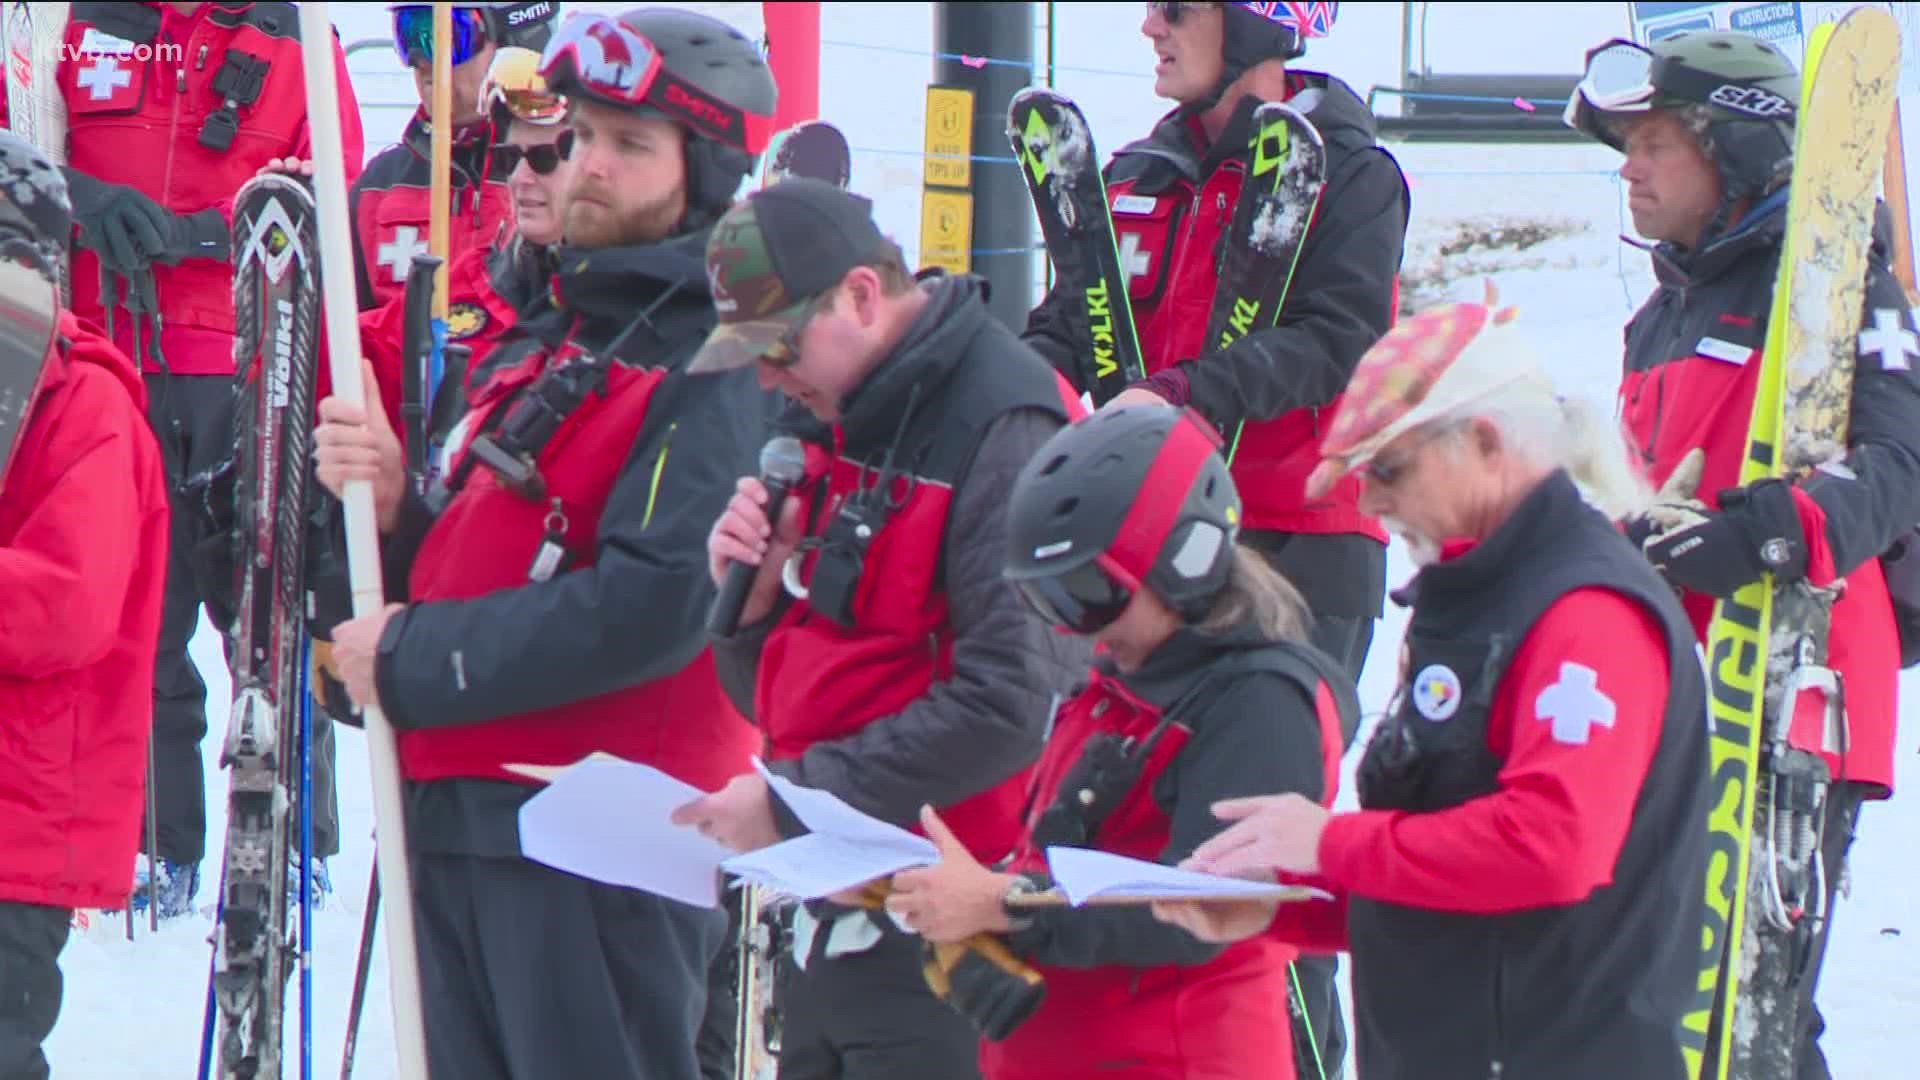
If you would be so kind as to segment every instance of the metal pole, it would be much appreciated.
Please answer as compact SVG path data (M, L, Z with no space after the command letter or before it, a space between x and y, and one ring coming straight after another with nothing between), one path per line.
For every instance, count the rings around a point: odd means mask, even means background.
M936 3L936 83L974 90L975 102L971 153L975 156L972 271L987 279L993 288L989 308L1005 325L1016 331L1023 329L1035 299L1032 290L1033 239L1031 201L1023 179L1009 160L979 161L1011 157L1005 138L1006 116L1013 94L1034 81L1033 58L1034 14L1032 3L943 3Z

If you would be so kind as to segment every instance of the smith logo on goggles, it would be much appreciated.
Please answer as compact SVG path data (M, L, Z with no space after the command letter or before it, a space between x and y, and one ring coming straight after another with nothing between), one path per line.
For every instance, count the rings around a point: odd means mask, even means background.
M649 106L683 122L701 134L756 155L764 149L771 135L772 117L751 114L707 94L665 68L658 50L643 36L617 20L599 15L575 14L564 23L547 44L539 70L550 86L561 86L571 79L583 93L615 105Z

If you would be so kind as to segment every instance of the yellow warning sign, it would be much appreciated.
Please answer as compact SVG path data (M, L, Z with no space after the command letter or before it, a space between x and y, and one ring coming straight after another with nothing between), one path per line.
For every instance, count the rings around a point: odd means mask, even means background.
M975 96L973 90L951 87L929 86L927 90L925 130L924 185L966 188L971 184L971 141Z
M951 273L966 273L970 271L972 194L928 189L922 192L921 225L919 260L921 267L939 266Z

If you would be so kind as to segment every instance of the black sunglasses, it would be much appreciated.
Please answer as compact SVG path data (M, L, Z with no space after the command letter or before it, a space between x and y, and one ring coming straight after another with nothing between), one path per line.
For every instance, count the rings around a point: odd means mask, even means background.
M1123 614L1132 598L1133 590L1110 575L1095 562L1087 562L1062 574L1017 581L1017 588L1028 604L1043 618L1076 634L1091 635L1110 625Z
M508 142L497 143L496 152L504 172L511 173L523 158L536 175L549 175L557 169L561 161L569 159L574 140L573 130L569 128L561 133L555 143L529 146Z
M1220 7L1219 3L1193 2L1179 2L1179 0L1156 0L1147 5L1152 10L1160 12L1170 25L1177 25L1187 11L1207 8Z

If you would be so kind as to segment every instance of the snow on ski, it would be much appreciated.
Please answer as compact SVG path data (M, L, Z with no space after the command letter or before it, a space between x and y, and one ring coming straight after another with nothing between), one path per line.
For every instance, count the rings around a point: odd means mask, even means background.
M1015 93L1008 114L1008 132L1042 228L1046 248L1062 286L1081 298L1077 310L1093 350L1079 383L1089 389L1095 406L1102 405L1145 374L1127 291L1127 277L1120 259L1103 176L1084 114L1070 98L1044 87L1030 87Z

